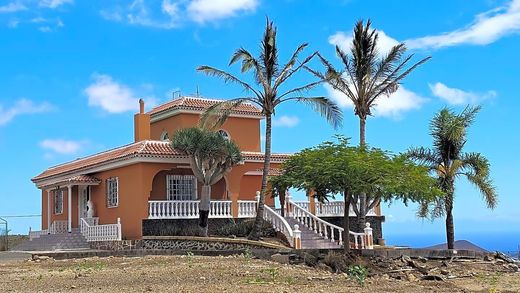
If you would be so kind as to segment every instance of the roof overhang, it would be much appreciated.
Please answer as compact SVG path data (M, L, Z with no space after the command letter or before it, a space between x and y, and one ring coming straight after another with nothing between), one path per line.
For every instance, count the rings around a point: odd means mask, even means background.
M151 123L159 121L176 115L184 113L187 114L194 114L199 115L203 113L205 111L201 110L197 110L179 109L166 109L162 111L157 113L151 114L151 118L150 121ZM228 116L231 117L245 118L261 120L265 118L263 115L239 114L241 113L232 113Z

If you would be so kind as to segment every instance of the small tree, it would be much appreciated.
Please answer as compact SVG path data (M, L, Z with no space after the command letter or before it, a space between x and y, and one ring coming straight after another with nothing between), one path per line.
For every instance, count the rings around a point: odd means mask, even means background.
M319 201L324 201L336 194L343 195L345 204L344 209L344 248L346 253L350 251L349 242L349 212L351 204L356 199L354 195L363 193L375 198L389 202L396 200L419 202L432 200L441 193L436 187L436 181L429 176L427 168L415 165L404 156L393 156L379 149L349 146L347 139L340 137L337 143L326 142L316 147L305 149L291 157L283 166L283 174L273 180L275 186L282 182L281 186L289 186L301 189L316 189L316 195ZM357 210L354 204L353 209Z
M235 165L242 161L242 155L237 145L232 141L227 140L218 133L207 131L197 128L188 128L177 131L172 139L172 144L173 148L190 157L190 165L195 177L203 184L199 209L199 225L202 229L202 234L208 237L208 218L210 209L211 185L216 183Z
M409 157L425 165L437 176L439 188L443 190L445 196L434 201L422 204L418 214L424 217L431 216L432 218L446 216L446 233L448 249L454 249L454 238L453 207L455 191L455 181L460 177L464 177L480 191L488 207L492 209L497 205L497 194L490 176L489 163L487 159L479 153L464 153L463 148L467 140L467 129L473 122L481 107L468 107L459 115L446 108L439 111L432 120L430 126L430 132L433 138L433 148L426 148L422 147L410 149L408 153Z

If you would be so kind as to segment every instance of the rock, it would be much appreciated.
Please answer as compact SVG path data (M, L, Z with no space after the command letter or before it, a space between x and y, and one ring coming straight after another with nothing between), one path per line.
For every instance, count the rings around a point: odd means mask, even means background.
M519 266L515 264L511 263L512 264L508 264L507 267L512 270L516 272L517 271L519 271Z
M406 276L408 280L408 281L412 282L417 281L417 279L415 275L413 274L409 274L411 273L407 274L406 275Z
M484 261L492 261L495 259L489 255L485 255L484 257Z
M428 261L427 258L419 256L417 259L422 263L426 263Z
M289 255L284 255L277 253L278 254L274 254L271 256L271 260L282 264L289 264Z
M70 288L71 289L76 289L77 287L75 285L71 285Z
M403 263L408 264L413 261L412 260L409 256L406 255L402 255L401 260Z
M443 275L450 275L450 272L448 270L442 269L441 268L440 273Z
M433 274L429 275L426 275L421 277L422 280L437 281L442 281L444 280L441 276Z

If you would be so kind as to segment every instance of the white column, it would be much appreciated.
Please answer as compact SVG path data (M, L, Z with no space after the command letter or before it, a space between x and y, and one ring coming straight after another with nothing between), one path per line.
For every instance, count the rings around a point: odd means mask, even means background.
M70 184L68 187L68 212L67 216L68 222L68 232L70 233L72 230L71 220L72 220L71 214L72 212L72 187Z
M48 234L50 234L51 224L51 194L50 196L51 190L49 189L45 191L47 191L47 230Z

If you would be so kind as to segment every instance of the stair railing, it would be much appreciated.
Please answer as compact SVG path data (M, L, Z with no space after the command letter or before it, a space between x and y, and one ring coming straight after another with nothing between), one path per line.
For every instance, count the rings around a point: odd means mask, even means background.
M343 245L343 237L344 229L319 218L291 200L290 196L286 198L286 215L295 219L303 225L316 233L326 239L330 239L330 241L338 244L339 245ZM350 244L350 237L353 237L354 241L354 249L367 249L365 242L366 237L366 233L359 233L348 231L349 235L349 246ZM368 249L373 249L369 246Z
M86 218L81 218L80 225L80 230L82 234L88 242L101 241L118 241L122 239L120 218L118 218L116 224L94 225L90 225Z
M296 249L301 249L301 232L298 225L294 225L294 230L285 219L278 213L270 207L268 205L264 205L264 210L263 219L271 224L275 231L279 232L284 235L290 246ZM258 205L259 199L259 193L257 190L256 201Z

